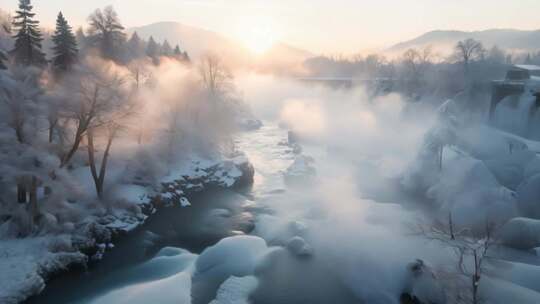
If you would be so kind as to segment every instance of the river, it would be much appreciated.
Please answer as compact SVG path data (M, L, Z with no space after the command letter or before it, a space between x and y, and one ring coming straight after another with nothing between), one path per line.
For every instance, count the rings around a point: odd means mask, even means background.
M266 200L273 196L284 192L286 187L283 178L283 172L292 162L295 156L292 150L287 144L287 131L271 123L257 130L239 134L236 139L236 147L247 154L255 169L254 182L252 188L235 192L230 190L214 189L195 195L191 200L192 206L188 208L174 207L160 210L155 214L141 227L133 233L119 240L115 247L107 251L102 260L91 264L86 272L72 271L61 275L47 283L46 289L39 295L27 300L27 304L42 303L90 303L92 299L109 291L148 278L146 274L137 272L137 267L149 259L161 248L170 246L183 248L195 253L200 253L206 248L216 243L222 238L243 233L249 233L253 228L255 216L260 213L267 213L272 211L259 206L258 201Z

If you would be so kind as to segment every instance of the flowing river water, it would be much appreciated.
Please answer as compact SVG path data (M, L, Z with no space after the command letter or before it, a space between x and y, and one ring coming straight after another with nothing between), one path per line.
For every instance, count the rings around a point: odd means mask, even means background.
M113 249L107 251L103 259L91 266L89 270L84 272L75 271L63 274L47 283L46 289L39 295L30 299L25 303L92 303L92 299L114 289L143 280L149 280L146 274L137 271L137 266L151 258L160 249L168 246L184 248L194 253L199 253L223 238L241 233L249 233L253 228L256 216L260 213L272 212L259 206L258 201L266 200L287 190L282 174L294 160L293 150L287 144L287 131L271 123L257 130L241 133L236 140L238 150L245 152L256 169L252 188L241 191L222 190L216 189L205 191L192 198L192 206L188 208L170 208L158 211L137 231L119 240Z

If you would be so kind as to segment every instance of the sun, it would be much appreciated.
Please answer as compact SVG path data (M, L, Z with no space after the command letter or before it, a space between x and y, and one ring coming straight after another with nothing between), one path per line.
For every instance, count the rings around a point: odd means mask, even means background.
M269 26L264 26L260 25L258 26L252 26L247 29L240 35L240 39L244 46L248 49L255 54L260 55L264 54L266 52L276 44L276 36Z

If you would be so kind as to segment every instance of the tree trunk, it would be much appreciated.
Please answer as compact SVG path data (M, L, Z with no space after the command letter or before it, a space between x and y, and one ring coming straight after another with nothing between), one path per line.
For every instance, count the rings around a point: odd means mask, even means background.
M443 158L444 146L442 143L439 148L438 154L438 158L439 172L442 172L443 166Z
M36 176L32 176L31 181L31 188L29 194L30 200L28 213L30 221L29 220L31 232L32 231L33 231L35 224L35 220L38 216L39 210L37 199L37 180Z
M87 133L88 146L87 148L88 152L88 156L90 169L95 186L97 195L98 195L98 198L102 199L102 188L99 183L99 178L96 167L95 158L94 136L92 131L90 129Z
M472 279L473 304L478 304L478 295L477 297L478 290L478 286L480 278L479 265L477 252L475 249L473 252L474 256L474 260L475 268L474 273Z
M103 155L99 173L99 175L97 171L95 157L95 152L94 137L93 132L89 130L87 134L88 142L88 151L89 163L91 172L94 182L97 194L99 199L103 199L104 181L105 181L106 171L108 159L114 136L114 131L110 134L108 138L106 147Z
M61 162L60 168L66 167L64 166L67 165L78 149L80 145L83 135L84 131L79 127L76 133L75 140L71 148L68 152L68 153L63 156Z
M24 184L25 183L19 182L17 184L17 197L18 203L26 203L27 201L27 197L26 188Z
M24 143L24 138L23 125L18 125L15 127L16 137L18 142L20 143Z
M58 121L57 117L56 119L49 119L49 133L48 137L49 143L51 143L53 142L54 130L56 128Z

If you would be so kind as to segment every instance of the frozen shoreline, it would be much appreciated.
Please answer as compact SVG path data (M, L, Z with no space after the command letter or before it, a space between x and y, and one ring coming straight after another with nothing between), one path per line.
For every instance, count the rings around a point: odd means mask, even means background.
M99 260L108 249L114 247L114 242L144 224L146 219L154 214L156 209L174 206L188 207L190 203L188 198L192 194L201 192L210 187L237 188L249 185L253 179L254 170L244 153L238 153L231 158L208 159L192 157L182 165L171 169L161 182L162 188L158 192L151 188L133 184L119 185L114 191L110 199L121 199L130 204L136 205L135 212L129 208L123 209L115 209L103 217L94 216L85 218L76 226L82 229L74 229L71 234L48 234L18 239L8 239L0 240L0 302L5 303L19 303L34 295L39 294L45 287L47 280L53 276L74 268L84 268L90 260Z

